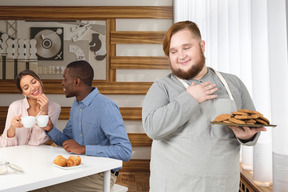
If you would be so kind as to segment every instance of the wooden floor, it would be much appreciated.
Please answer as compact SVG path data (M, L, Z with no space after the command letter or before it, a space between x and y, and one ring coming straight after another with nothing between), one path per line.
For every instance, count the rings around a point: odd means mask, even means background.
M128 192L149 192L149 180L150 172L120 172L116 182L117 184L128 187Z

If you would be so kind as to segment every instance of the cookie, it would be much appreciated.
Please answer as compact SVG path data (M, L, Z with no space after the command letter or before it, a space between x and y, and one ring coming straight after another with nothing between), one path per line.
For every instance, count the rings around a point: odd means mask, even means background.
M239 109L238 112L251 113L255 113L255 111L247 109Z
M255 119L257 123L258 124L262 124L267 125L269 124L265 121L261 119Z
M258 123L266 125L267 125L269 124L265 121L261 119L255 119Z
M261 113L255 113L250 115L252 116L250 117L254 117L252 118L256 119L263 116Z
M229 118L229 121L236 124L247 124L243 121L238 119L233 118Z
M254 111L250 114L260 114L263 115L261 113L257 111Z
M228 114L222 114L218 116L217 116L214 121L219 122L227 120L232 116Z
M237 111L238 112L232 112L233 115L241 115L248 116L250 114L246 113Z
M234 118L237 119L241 120L248 119L255 119L255 117L248 115L249 116L239 115L235 115Z
M252 119L248 119L250 120L245 120L245 123L248 124L255 124L256 122L256 120Z
M266 125L270 125L270 121L266 118L260 112L247 109L239 109L238 111L232 112L232 115L226 114L222 114L216 117L214 121L215 122L222 122L232 124L239 124L248 125L259 124L264 126Z
M263 116L261 116L257 119L260 119L264 121L269 125L270 123L270 121L266 118Z

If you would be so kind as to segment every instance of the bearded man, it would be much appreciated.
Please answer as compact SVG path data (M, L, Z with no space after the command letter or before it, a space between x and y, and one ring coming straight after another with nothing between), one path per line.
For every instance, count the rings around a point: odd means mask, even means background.
M226 113L230 114L239 109L246 109L255 110L252 100L245 86L239 78L232 74L222 73L206 66L204 53L205 51L205 42L202 40L200 31L196 24L190 21L174 23L167 32L163 41L163 49L169 60L172 73L161 79L153 83L144 99L142 115L143 127L148 136L153 139L151 154L150 173L150 192L173 192L178 191L189 192L205 192L209 191L218 192L235 192L239 191L240 171L239 157L240 153L240 145L255 145L260 134L260 131L266 131L265 127L255 128L218 125L211 125L210 122L214 120L216 116Z

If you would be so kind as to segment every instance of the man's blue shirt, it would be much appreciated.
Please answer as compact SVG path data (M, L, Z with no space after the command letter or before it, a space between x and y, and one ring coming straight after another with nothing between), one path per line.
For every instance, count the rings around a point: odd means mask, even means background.
M127 161L131 158L132 152L132 148L125 129L123 120L118 107L112 100L99 93L97 88L93 88L93 91L79 103L75 98L70 111L70 117L63 131L63 133L54 126L52 130L46 134L58 145L62 146L62 144L65 140L72 139L81 145L85 145L86 150L85 154L87 155L101 157L107 157Z

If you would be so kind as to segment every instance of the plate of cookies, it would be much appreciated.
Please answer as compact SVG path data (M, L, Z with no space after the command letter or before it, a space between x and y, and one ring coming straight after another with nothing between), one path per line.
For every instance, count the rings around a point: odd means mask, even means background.
M246 109L239 109L238 111L234 112L233 111L231 115L229 114L222 114L216 117L211 123L212 124L216 124L227 125L243 127L264 127L262 126L269 127L276 127L276 125L270 124L270 121L265 117L260 112Z
M83 163L81 163L81 157L79 156L69 156L68 159L67 159L61 155L59 155L54 159L53 164L54 166L59 168L62 169L71 169L78 168L83 166Z

